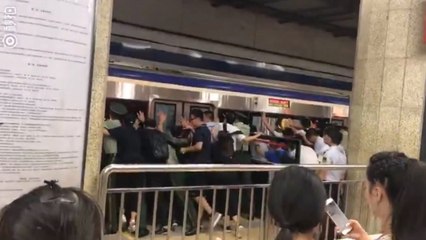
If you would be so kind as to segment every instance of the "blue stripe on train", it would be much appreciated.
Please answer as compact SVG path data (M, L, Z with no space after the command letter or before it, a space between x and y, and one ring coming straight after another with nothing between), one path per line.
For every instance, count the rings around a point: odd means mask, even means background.
M288 82L329 88L332 89L351 91L352 87L352 83L330 79L287 72L278 71L243 65L237 65L229 64L223 61L204 58L194 58L185 54L167 52L167 51L155 49L135 49L129 48L118 42L111 42L111 46L110 51L111 55L115 55L134 58L177 65L222 72L240 75Z
M198 78L194 78L178 76L174 76L156 73L144 72L129 70L114 68L109 67L109 75L112 76L126 78L156 82L161 83L165 83L186 86L220 90L244 93L262 95L285 98L289 98L338 104L345 105L349 105L349 99L347 98L331 97L285 90L280 90L261 87L250 86L232 83L220 82Z

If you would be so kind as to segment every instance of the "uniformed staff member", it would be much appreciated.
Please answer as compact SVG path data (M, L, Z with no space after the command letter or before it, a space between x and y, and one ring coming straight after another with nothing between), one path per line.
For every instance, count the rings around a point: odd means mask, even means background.
M126 107L120 103L112 102L109 107L109 117L104 123L104 128L110 130L121 126L121 122L120 119L128 112ZM117 143L115 139L110 136L104 136L103 143L103 147L104 155L102 159L102 163L101 170L108 165L113 163L117 153Z

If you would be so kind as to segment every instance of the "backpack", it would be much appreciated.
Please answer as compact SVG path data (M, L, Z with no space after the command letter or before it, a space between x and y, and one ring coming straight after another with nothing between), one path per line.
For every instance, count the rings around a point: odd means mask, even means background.
M222 130L218 132L216 145L220 155L221 155L228 158L233 158L235 150L234 149L234 142L233 135L244 134L240 131L236 131L230 134L227 130L227 124L225 121L223 124L223 128Z
M166 163L169 157L169 147L167 141L167 139L162 132L156 130L154 131L153 131L149 142L150 144L150 148L152 152L152 156L154 157L155 162L162 163Z

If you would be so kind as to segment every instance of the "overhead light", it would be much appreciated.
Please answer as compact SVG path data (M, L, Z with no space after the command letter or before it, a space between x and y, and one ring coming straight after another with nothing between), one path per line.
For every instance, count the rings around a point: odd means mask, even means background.
M122 45L125 47L129 48L142 50L149 49L152 47L149 45L138 44L128 43L123 42Z
M278 71L285 71L285 68L279 65L272 65L272 69Z
M220 95L217 93L210 93L209 96L209 100L212 101L219 101L220 99Z
M202 58L203 57L200 53L193 51L192 50L189 54L189 56L193 57L194 58Z
M231 60L226 60L225 62L231 65L236 65L239 63L237 61Z
M257 62L256 65L256 67L263 68L267 67L266 66L266 63L264 62Z

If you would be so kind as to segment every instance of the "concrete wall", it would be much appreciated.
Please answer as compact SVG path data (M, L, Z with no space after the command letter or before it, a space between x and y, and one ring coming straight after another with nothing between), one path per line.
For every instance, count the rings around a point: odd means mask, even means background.
M114 4L114 18L123 21L141 25L156 31L166 30L168 34L173 33L183 34L187 36L193 36L204 39L210 39L221 43L241 46L240 52L233 56L244 55L243 51L247 51L247 47L269 52L294 56L312 60L347 66L352 68L354 64L355 48L356 40L344 37L336 38L324 31L295 24L279 24L276 20L263 15L252 13L248 11L225 6L213 8L208 0L116 0ZM123 33L122 27L113 27L113 33ZM208 47L198 46L199 50L212 50ZM262 60L262 53L254 57L258 60ZM175 41L175 45L184 45L183 42ZM173 41L170 34L165 41ZM230 52L220 52L219 48L215 52L225 54ZM134 30L132 34L139 34ZM151 39L156 41L159 39Z

